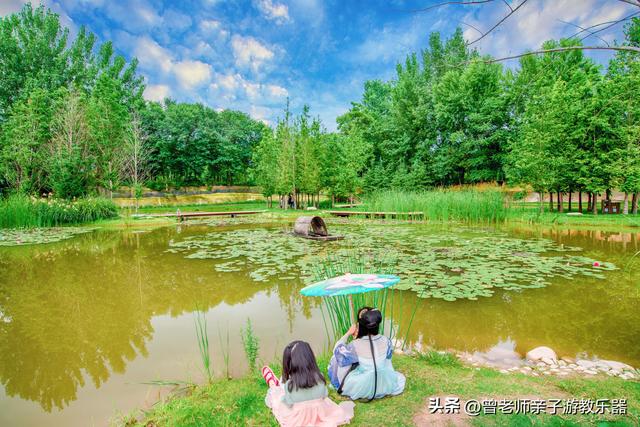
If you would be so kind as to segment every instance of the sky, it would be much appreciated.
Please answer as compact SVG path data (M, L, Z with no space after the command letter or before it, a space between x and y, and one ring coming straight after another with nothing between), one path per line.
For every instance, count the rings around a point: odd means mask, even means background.
M294 113L308 103L312 115L319 116L328 130L336 130L335 119L361 98L364 82L373 79L389 80L394 78L396 64L412 52L418 52L426 46L430 32L439 31L446 38L460 25L468 42L489 28L523 0L500 0L474 5L450 5L423 10L443 0L326 0L44 0L44 4L59 14L63 23L70 28L72 36L82 26L96 34L100 43L112 39L116 51L128 59L139 58L139 71L145 78L145 99L158 101L168 97L181 102L199 102L216 109L237 109L272 125L281 117L288 97ZM639 9L619 0L529 0L507 21L474 46L482 53L503 57L539 47L543 41L573 35L582 27L618 19L635 12ZM585 44L598 45L622 39L622 25L616 25L585 40ZM18 11L26 0L0 0L0 16ZM588 54L604 65L611 54L600 52Z

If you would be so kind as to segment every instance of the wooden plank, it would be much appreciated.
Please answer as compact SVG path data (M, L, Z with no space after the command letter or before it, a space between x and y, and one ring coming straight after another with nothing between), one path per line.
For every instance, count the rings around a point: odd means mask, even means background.
M180 214L176 213L157 214L144 215L140 215L146 217L174 217L186 219L190 218L199 217L222 216L229 216L233 217L241 215L249 215L263 213L267 211L261 210L259 211L231 211L209 212L181 212Z

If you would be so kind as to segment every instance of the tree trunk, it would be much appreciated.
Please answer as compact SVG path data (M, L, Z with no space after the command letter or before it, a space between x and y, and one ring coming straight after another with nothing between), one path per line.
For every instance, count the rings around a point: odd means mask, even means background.
M544 211L544 203L543 199L544 197L544 193L545 192L542 191L538 192L539 196L539 205L540 213L543 213Z
M550 212L553 212L554 208L554 204L553 202L554 196L553 192L549 192L549 206Z
M582 191L579 191L579 212L581 213L583 212L582 199Z
M568 195L569 196L568 203L568 211L571 212L572 210L572 191L570 188Z
M638 201L640 193L636 192L635 192L632 197L632 214L636 215L638 212Z
M597 202L598 194L595 192L593 192L592 201L592 213L595 215L597 215L598 211L597 206Z
M587 210L589 213L592 209L592 194L591 192L587 192L588 196Z
M628 214L628 207L629 203L628 196L628 192L625 191L624 195L623 210L623 214L626 215Z
M335 196L336 195L332 194L331 205L332 210L334 208L335 200Z
M563 196L562 198L563 193L560 191L557 192L558 211L561 213L564 211L563 206Z

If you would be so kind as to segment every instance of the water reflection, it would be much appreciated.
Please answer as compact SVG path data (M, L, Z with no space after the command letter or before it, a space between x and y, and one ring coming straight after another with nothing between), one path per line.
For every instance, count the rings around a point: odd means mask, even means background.
M214 272L209 262L187 261L178 255L164 254L163 249L175 231L161 228L150 233L132 233L102 232L54 245L26 247L4 252L0 258L0 310L3 320L0 324L0 379L8 395L37 402L47 411L63 407L77 398L77 390L89 380L98 388L114 373L124 373L128 362L139 356L147 357L146 343L153 336L152 317L166 313L175 316L198 309L207 310L222 303L231 306L247 302L259 291L276 292L288 315L290 328L294 323L295 306L301 305L309 315L310 302L301 300L295 286L274 286L254 283L246 274L236 274L231 277Z

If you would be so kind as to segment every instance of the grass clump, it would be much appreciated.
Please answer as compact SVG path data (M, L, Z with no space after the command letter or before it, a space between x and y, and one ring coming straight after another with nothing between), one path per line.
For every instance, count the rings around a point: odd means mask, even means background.
M118 217L118 207L110 200L102 198L85 198L73 201L49 198L39 199L22 195L14 195L0 201L0 228L25 228L52 227L64 225L85 223L103 219Z
M251 372L254 372L256 369L256 363L259 350L259 341L254 332L252 326L250 319L247 319L247 323L245 328L241 330L241 336L244 348L245 355L247 359L248 365Z
M455 355L451 353L431 350L424 353L422 353L417 356L418 359L432 366L451 367L460 367L461 363Z
M213 372L209 348L209 344L206 315L205 312L197 311L194 316L196 332L196 336L198 344L199 352L204 372L209 382L211 382L213 378Z
M465 190L456 191L448 190L416 191L414 192L397 190L392 190L374 193L363 199L367 211L390 212L423 212L426 220L437 221L459 221L473 223L492 223L504 221L507 216L507 210L503 193L495 190L489 191Z

